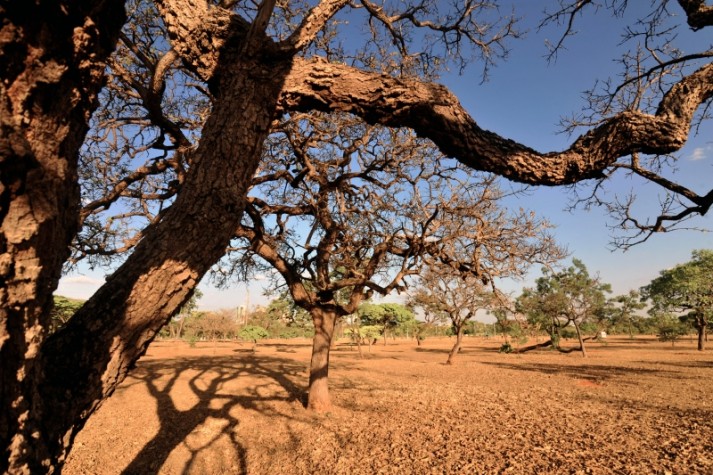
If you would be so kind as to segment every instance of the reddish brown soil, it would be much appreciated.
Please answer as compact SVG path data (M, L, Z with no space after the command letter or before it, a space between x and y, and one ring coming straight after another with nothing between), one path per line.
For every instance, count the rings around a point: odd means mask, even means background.
M310 345L309 340L269 341L252 353L249 346L234 343L200 344L193 349L183 342L155 342L129 378L90 420L78 437L65 467L64 474L369 474L560 474L713 474L713 351L697 352L692 341L662 344L652 339L609 338L608 344L591 343L589 356L543 352L515 355L497 354L501 339L467 338L455 366L444 365L450 340L428 339L420 349L411 340L374 346L364 359L340 343L332 353L331 392L335 410L318 416L305 410L300 401L306 384Z

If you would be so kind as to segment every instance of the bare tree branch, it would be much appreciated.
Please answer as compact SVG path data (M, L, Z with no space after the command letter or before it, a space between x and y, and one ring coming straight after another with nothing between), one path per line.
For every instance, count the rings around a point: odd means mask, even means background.
M696 109L713 95L713 64L705 66L681 80L664 96L655 115L626 110L579 137L566 151L544 154L480 128L445 87L433 84L398 79L318 60L296 60L286 80L280 102L283 110L339 110L355 114L372 123L410 127L420 135L434 141L445 155L453 157L472 168L496 173L516 181L548 185L568 184L584 179L601 177L601 171L621 157L637 152L657 154L669 153L679 149L686 141Z

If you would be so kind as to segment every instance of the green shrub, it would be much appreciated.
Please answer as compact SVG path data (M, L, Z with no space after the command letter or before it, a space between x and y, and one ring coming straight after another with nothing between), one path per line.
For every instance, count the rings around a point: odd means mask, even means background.
M198 336L194 334L191 334L188 338L188 343L191 348L193 348L195 347L198 340Z
M304 333L301 329L288 327L281 330L278 335L278 338L289 339L302 337Z
M669 325L660 327L659 327L657 336L660 341L665 342L671 341L672 345L682 336L686 334L686 330L679 325Z
M264 327L252 325L248 325L239 331L239 337L244 340L252 341L256 346L259 339L263 339L268 337L269 335L268 331Z
M502 344L499 350L499 353L506 353L508 354L513 352L513 348L510 342L506 342Z

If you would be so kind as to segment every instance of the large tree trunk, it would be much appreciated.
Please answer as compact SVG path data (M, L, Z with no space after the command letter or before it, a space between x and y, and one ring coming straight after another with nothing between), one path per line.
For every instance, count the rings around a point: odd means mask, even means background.
M463 336L463 326L456 326L456 341L449 354L446 364L450 365L454 363L454 359L460 350Z
M202 138L179 196L158 224L148 229L133 253L65 327L41 345L45 322L40 319L59 276L77 221L76 153L86 129L87 107L80 108L84 122L79 132L67 126L67 114L72 118L72 103L83 99L87 94L48 80L51 69L36 82L49 82L54 87L3 89L0 113L4 137L17 134L3 145L2 180L3 257L1 269L4 288L0 288L2 303L2 420L0 426L4 453L2 467L14 473L48 473L60 467L76 435L87 419L116 388L162 326L187 299L208 268L222 256L240 220L248 185L258 164L289 62L268 60L268 66L243 52L237 42L231 42L221 54L221 62L210 82L216 105L204 128ZM33 98L30 93L43 95L39 104L26 112L57 121L48 125L37 122L36 140L45 144L39 155L16 126L25 120L10 113L17 107L7 99L25 93L22 104ZM61 37L90 42L98 32L92 29L85 39L71 24ZM52 105L53 96L66 98L58 110L41 110ZM57 24L63 25L58 8L46 14ZM120 28L123 16L115 10L110 17ZM34 29L29 33L42 38Z
M328 377L330 348L337 316L335 311L318 307L310 311L313 319L315 330L310 368L308 401L307 408L319 412L324 412L330 409L331 405L328 387Z
M79 190L77 182L77 153L87 131L89 118L97 104L97 95L103 84L105 61L114 48L125 17L122 0L32 2L30 1L3 2L0 11L3 20L0 31L0 371L0 472L21 473L39 473L46 470L53 454L41 443L36 443L34 434L42 430L43 402L37 390L43 370L38 364L38 356L49 326L49 309L71 241L78 228Z
M215 107L203 130L203 134L181 193L161 221L146 231L143 239L132 254L62 330L48 340L42 356L47 377L41 392L45 404L53 409L42 421L44 435L53 452L64 455L74 436L86 420L115 389L145 350L157 332L190 297L194 288L213 263L221 258L241 219L248 186L260 160L263 143L268 133L276 98L280 88L280 69L273 64L270 70L257 63L231 57L226 51L222 70L218 69Z

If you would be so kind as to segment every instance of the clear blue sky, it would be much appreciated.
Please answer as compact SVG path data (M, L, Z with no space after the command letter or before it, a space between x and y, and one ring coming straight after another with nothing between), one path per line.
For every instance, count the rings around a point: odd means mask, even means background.
M491 70L489 81L481 85L478 66L468 70L462 76L448 75L441 81L457 94L464 106L481 126L544 152L564 149L573 139L557 132L560 118L577 111L583 106L582 91L592 87L596 79L604 80L619 73L615 63L623 25L638 13L635 8L646 8L650 2L633 2L624 21L616 20L605 10L579 18L578 34L568 40L556 63L548 64L544 58L546 38L555 41L561 29L550 27L540 32L536 31L544 5L557 2L514 2L518 16L522 17L521 28L529 30L525 38L511 42L511 56ZM602 210L565 212L570 196L565 188L532 188L529 196L514 201L509 205L532 209L558 226L554 232L561 244L566 245L573 256L582 259L592 273L599 273L603 281L611 283L615 293L623 293L646 284L663 269L688 260L693 249L713 248L713 234L693 231L681 231L657 235L626 252L610 250L611 232L606 225L610 220ZM713 122L704 125L679 154L677 180L700 192L713 188ZM106 272L85 270L62 279L57 293L85 299L97 288ZM204 296L198 305L205 310L245 305L247 297L245 283L222 292L202 283ZM681 45L698 44L702 50L713 42L711 32L691 34L684 26L681 30ZM250 284L250 304L261 304L267 301L261 290L263 281ZM655 190L650 187L636 189L640 203L659 203ZM632 185L624 180L616 180L609 193L622 195L629 192ZM522 285L531 285L541 270L535 268L524 284L507 284L508 290L517 292ZM690 221L691 226L713 229L713 216Z

